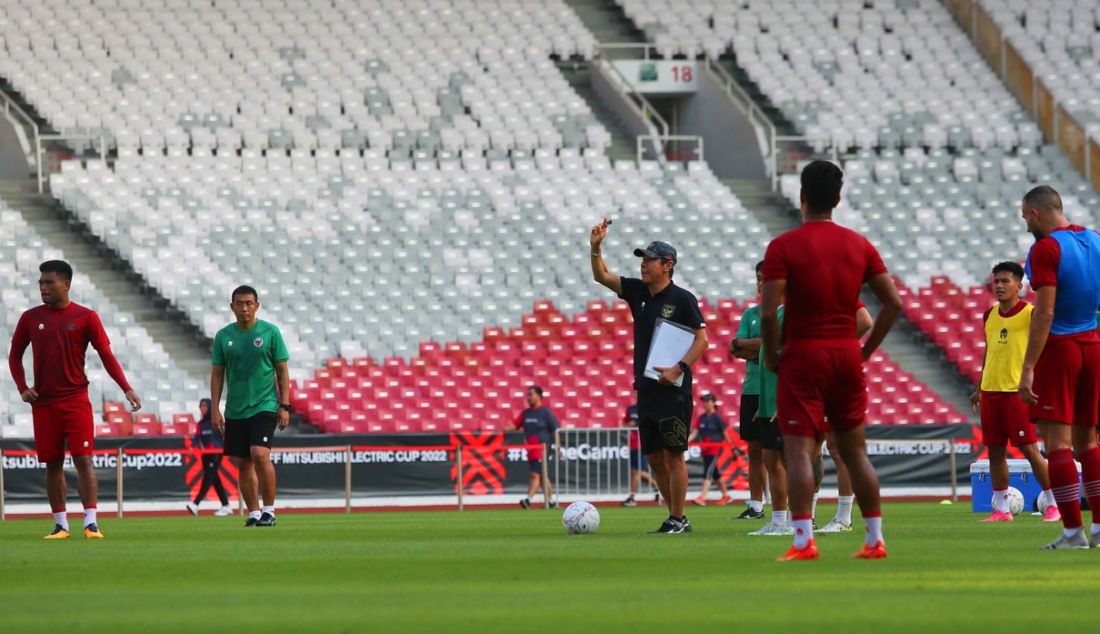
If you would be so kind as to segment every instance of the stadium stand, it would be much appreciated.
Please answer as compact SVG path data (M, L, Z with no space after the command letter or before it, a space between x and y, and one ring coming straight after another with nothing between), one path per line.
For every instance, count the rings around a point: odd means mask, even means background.
M117 356L121 359L130 378L140 378L145 406L138 431L177 433L177 428L162 429L162 421L170 424L174 415L196 402L206 390L202 383L188 376L128 313L118 310L94 285L86 276L76 273L73 282L72 300L95 308L100 315ZM0 223L4 228L4 235L0 242L0 275L4 288L0 296L0 308L5 316L0 328L3 352L6 357L12 333L23 310L40 302L36 284L38 266L43 260L63 257L63 252L41 238L23 219L21 215L0 201ZM102 435L129 435L134 422L127 408L120 408L121 392L103 369L98 357L92 349L87 356L90 397L94 410L103 421L98 433ZM7 437L29 437L33 430L30 414L13 390L3 390L0 394L0 435ZM28 377L32 375L30 351L23 358Z
M981 5L1036 76L1041 76L1057 104L1065 108L1068 113L1082 125L1093 125L1100 122L1100 91L1097 80L1100 75L1100 65L1097 55L1100 51L1100 36L1097 32L1098 8L1094 2L1079 2L1056 0L1039 5L1017 0L991 2L983 0ZM1095 128L1089 134L1095 135Z
M723 351L752 292L752 265L761 257L768 233L703 163L612 162L601 152L611 137L555 69L549 55L590 57L595 42L564 4L427 1L331 4L247 2L213 11L205 4L166 1L158 8L124 1L113 3L18 2L0 8L0 71L58 130L106 133L117 153L114 163L69 161L50 180L51 193L209 337L227 321L225 291L245 279L259 287L266 318L282 326L292 358L298 411L324 431L432 431L442 426L498 428L510 420L525 384L544 382L570 426L612 424L630 398L628 316L621 307L589 302L597 294L587 275L586 226L600 215L622 219L605 248L612 269L628 274L637 269L632 247L665 235L682 250L676 280L706 300L712 341L697 384L735 402L742 370ZM957 422L965 418L882 355L872 362L872 422ZM52 25L47 38L29 40L18 27L28 20ZM161 422L175 414L160 403Z
M816 151L835 150L842 158L847 184L835 219L867 235L879 248L906 298L906 316L972 381L978 380L983 354L978 327L981 314L993 301L985 286L992 264L1007 259L1023 260L1033 239L1022 230L1018 205L1023 193L1039 183L1058 183L1070 219L1091 226L1099 198L1056 145L1042 145L1042 133L987 65L941 3L930 0L892 3L834 2L675 2L668 0L622 0L619 4L665 55L729 56ZM1023 2L987 3L1037 73L1061 72L1059 102L1090 121L1096 119L1094 86L1083 78L1095 73L1091 49L1095 24L1093 4L1055 3L1050 9ZM780 188L791 203L798 205L798 175L785 175ZM796 12L807 17L796 22L784 18ZM1068 33L1069 37L1041 37L1047 32Z

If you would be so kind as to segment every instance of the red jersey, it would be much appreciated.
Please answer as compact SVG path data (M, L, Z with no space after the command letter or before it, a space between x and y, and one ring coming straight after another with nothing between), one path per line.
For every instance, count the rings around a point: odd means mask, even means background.
M862 235L831 222L809 222L774 239L767 248L762 272L764 282L783 279L787 281L782 332L782 341L788 344L813 342L816 347L842 347L856 344L855 315L859 306L859 293L864 282L888 272L876 249Z
M71 302L66 308L56 309L44 304L23 313L14 331L9 354L9 367L20 394L28 389L22 360L25 349L31 344L34 363L34 388L38 394L36 404L53 402L86 395L89 382L85 373L85 355L89 343L96 349L107 372L125 392L132 391L118 362L111 351L109 339L97 314L89 308Z

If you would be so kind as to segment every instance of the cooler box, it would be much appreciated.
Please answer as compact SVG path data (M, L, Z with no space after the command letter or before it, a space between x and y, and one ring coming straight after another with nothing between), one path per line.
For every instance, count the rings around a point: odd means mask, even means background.
M1008 459L1009 481L1009 486L1018 489L1024 495L1024 513L1035 511L1035 501L1042 491L1041 487L1033 476L1030 463L1024 459ZM992 484L989 473L989 460L980 460L973 463L970 468L972 495L972 511L976 513L992 513Z

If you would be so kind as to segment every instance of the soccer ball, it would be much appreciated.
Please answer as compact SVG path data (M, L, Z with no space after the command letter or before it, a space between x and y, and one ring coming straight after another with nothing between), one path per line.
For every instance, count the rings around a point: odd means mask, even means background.
M1024 505L1024 498L1022 493L1017 489L1013 487L1009 487L1007 490L1008 500L1010 513L1014 516L1018 515L1022 512Z
M596 532L600 525L600 518L597 508L585 501L577 501L567 507L563 514L562 523L566 531L570 534L591 534Z

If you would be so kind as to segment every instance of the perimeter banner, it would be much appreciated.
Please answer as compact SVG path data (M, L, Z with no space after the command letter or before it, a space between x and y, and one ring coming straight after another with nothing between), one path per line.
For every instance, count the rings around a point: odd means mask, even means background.
M285 436L277 439L273 460L277 468L279 497L304 498L331 498L344 496L346 461L351 447L351 487L353 496L453 495L457 492L459 472L455 447L463 446L462 484L465 495L522 495L526 491L529 469L522 433L464 432L447 434ZM201 454L186 447L184 438L98 438L93 459L100 485L100 499L115 501L120 448L125 499L131 501L187 501L198 492L203 476ZM868 451L884 487L942 487L948 484L949 463L948 448L943 443L888 442L954 439L960 485L969 482L969 465L979 457L974 425L906 425L867 428L869 440ZM559 492L569 495L585 493L618 494L628 490L631 448L626 430L604 430L600 433L563 429L563 448L549 455L546 469ZM39 502L45 498L45 466L35 458L31 440L3 439L3 477L5 499L10 502ZM747 488L747 466L744 443L737 438L733 444L720 447L714 466L719 478L737 490ZM697 491L703 474L702 448L693 446L687 454L692 491ZM230 459L222 459L217 473L235 500L237 472ZM826 458L826 487L836 482L832 461ZM76 496L75 476L67 459L70 494ZM206 498L217 499L212 490Z

